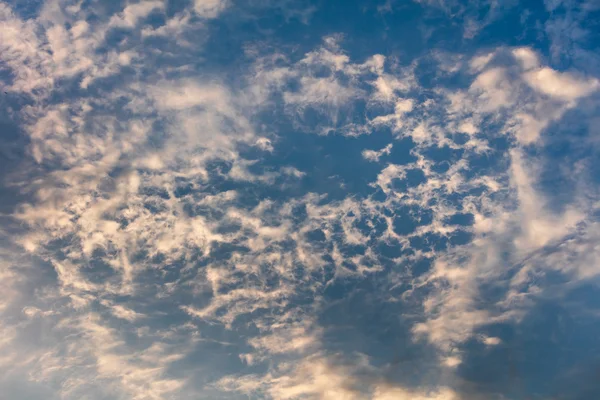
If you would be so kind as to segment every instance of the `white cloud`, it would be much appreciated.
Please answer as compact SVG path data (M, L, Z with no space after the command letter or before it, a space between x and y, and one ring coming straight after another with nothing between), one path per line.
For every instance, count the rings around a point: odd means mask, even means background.
M533 88L539 92L547 95L551 97L563 100L575 100L581 97L586 96L600 88L600 82L596 79L583 80L575 78L566 73L560 73L547 67L527 72L524 76L526 82Z
M4 89L16 92L25 92L29 93L36 89L46 89L53 85L53 77L45 72L46 66L50 61L48 53L43 50L42 43L36 33L36 24L32 21L21 21L6 4L0 2L0 48L3 60L14 73L13 83L9 86L3 85Z
M410 118L408 118L404 115L414 110L414 101L411 99L395 98L394 114L380 115L371 120L370 123L374 126L389 126L396 132L402 132L407 122L410 122Z
M235 391L250 395L264 393L274 400L288 400L306 398L315 398L327 400L345 399L350 400L392 400L416 399L421 400L455 400L460 397L449 388L429 389L424 388L408 389L401 386L388 383L380 382L378 378L370 376L377 371L369 362L365 356L355 354L350 364L340 363L340 357L335 355L327 357L323 354L317 353L302 359L293 365L285 366L262 377L254 375L240 376L227 376L215 383L216 387L226 391Z
M425 208L428 199L444 197L446 193L459 193L474 185L480 185L487 190L478 198L464 197L461 205L474 214L473 239L467 246L435 254L434 268L422 278L415 281L416 290L423 285L433 289L423 303L426 319L412 327L416 339L425 337L442 351L441 362L450 367L458 365L463 359L456 349L473 336L477 329L494 322L519 321L527 311L527 303L521 298L534 295L536 290L519 284L494 306L481 307L478 301L482 282L492 282L529 256L573 233L589 215L585 203L577 202L560 212L550 211L545 196L535 188L539 179L536 164L541 160L525 155L520 146L534 146L543 141L542 131L576 104L576 100L595 90L595 81L539 67L538 57L529 49L522 48L512 51L518 65L498 67L493 63L494 53L472 59L470 66L475 74L472 85L464 92L442 92L450 101L449 113L456 125L444 123L449 129L464 132L472 137L481 137L483 116L489 116L504 124L504 132L513 135L517 140L515 147L507 152L510 167L507 171L467 181L461 177L461 170L469 171L468 164L455 163L446 173L439 174L431 170L431 162L421 155L420 150L435 143L457 146L447 140L445 130L440 127L434 113L425 113L416 124L408 118L412 130L410 136L417 145L412 154L420 158L416 165L388 165L379 174L377 183L389 196L394 195L398 204L413 203ZM418 165L428 179L426 183L402 192L395 191L391 184L394 179L404 179L406 171ZM452 208L435 206L433 222L420 232L430 231L443 235L453 232L439 222L452 213ZM468 142L458 148L476 152L487 148L485 142L473 146ZM519 281L530 282L531 267L523 267L524 276ZM544 260L544 266L533 269L539 274L542 268L557 268L557 264ZM483 338L484 343L489 346L499 344L499 338ZM502 258L502 249L512 249L508 260ZM558 268L573 277L574 272ZM523 84L535 89L529 93ZM439 107L432 103L432 111ZM499 192L507 194L496 198ZM567 85L569 78L575 81ZM493 192L496 200L490 200Z
M110 309L111 313L116 317L131 322L135 321L140 318L144 317L142 314L138 313L131 309L119 304L112 304L108 301L102 301L101 303Z
M215 18L227 8L229 4L229 0L194 0L194 9L199 16L206 18Z
M439 367L448 374L463 361L459 347L485 325L497 321L517 321L528 310L522 298L535 293L528 285L538 271L551 269L581 280L598 275L598 228L594 224L574 239L569 238L590 212L580 203L553 212L540 189L536 161L522 147L540 145L546 128L598 88L598 81L541 66L540 58L529 48L513 49L514 65L496 66L493 52L465 62L459 55L444 64L444 75L468 68L473 82L464 90L435 89L424 102L414 76L415 65L400 68L379 53L358 64L342 51L342 37L326 37L322 46L293 60L280 54L258 58L247 81L232 83L186 64L152 73L159 50L148 53L131 38L103 53L105 35L114 27L128 28L134 37L181 39L197 20L216 18L231 4L226 1L204 0L170 19L160 28L143 27L146 17L165 8L163 1L130 4L112 16L89 18L84 8L48 6L40 19L21 20L6 6L0 4L0 55L15 77L4 89L30 96L35 100L18 114L30 140L29 151L38 166L31 179L19 183L26 196L13 215L27 232L14 236L30 258L37 257L56 272L47 286L25 302L16 283L36 283L20 270L1 265L0 363L51 387L64 398L113 396L142 399L158 399L195 394L172 364L191 353L205 324L218 331L220 325L246 346L239 358L269 370L264 376L228 376L217 381L216 388L279 399L313 398L449 400L461 397L450 388L407 388L381 383L366 356L347 364L323 352L326 331L317 324L323 291L335 283L363 279L374 272L389 274L376 250L380 244L394 244L406 251L413 241L429 234L450 241L456 232L474 235L470 243L445 249L415 249L414 254L393 259L399 265L410 260L407 271L393 272L388 280L401 279L412 288L398 297L393 292L374 293L378 300L398 302L423 298L424 317L413 328L415 339L424 338L440 351ZM284 176L286 183L312 177L290 164L259 174L252 172L264 159L245 160L238 150L242 143L277 157L283 132L273 132L256 117L261 111L270 110L282 99L285 116L305 131L323 133L333 128L349 136L389 127L394 139L411 138L410 162L385 163L372 185L385 193L383 202L358 196L336 201L311 192L292 199L263 199L250 206L243 202L255 191L278 190L276 178ZM505 155L507 170L481 172L469 164L469 157L491 151L486 142L496 135L511 135L517 140ZM524 259L528 260L510 281L508 294L490 308L478 304L482 282L493 282ZM39 322L50 325L50 343L20 354L17 350L31 345L16 333ZM411 234L395 232L395 211L406 209L420 223ZM186 322L159 331L151 327L165 309ZM365 160L377 162L399 144L393 142L380 149L365 149L360 153ZM431 150L448 149L462 155L446 161L446 169L426 154ZM412 262L432 258L434 267L418 278L411 277ZM400 190L392 183L418 171L423 181ZM474 226L445 222L458 213L473 215ZM111 76L125 79L101 92L95 81ZM365 104L368 116L356 123L354 108ZM486 346L500 345L500 338L477 335ZM60 96L62 88L80 85L73 97ZM557 251L543 257L535 253L556 243ZM453 139L456 131L470 136L463 145ZM488 132L489 119L502 126L499 132ZM324 243L316 243L307 237L318 230ZM128 343L128 334L138 334L140 343ZM508 260L502 259L504 245L513 252ZM118 76L127 67L136 71L134 75ZM308 110L325 119L312 122ZM17 310L16 326L7 313ZM418 214L424 210L432 214L429 221ZM346 250L353 246L362 249L359 255ZM237 189L220 191L225 183Z
M229 93L221 86L217 85L201 85L194 81L183 81L179 82L166 82L160 83L151 89L151 93L155 100L160 110L174 110L179 111L197 107L206 108L212 108L221 113L226 115L232 113Z
M267 310L281 308L286 302L286 297L290 295L289 289L285 289L275 290L268 292L259 289L239 288L222 294L216 293L213 299L209 305L202 309L196 309L190 306L182 306L182 309L191 316L208 320L217 320L223 322L227 327L231 327L236 318L242 315L248 314L260 309ZM224 315L217 315L219 311L224 311Z
M484 337L482 342L488 346L496 346L502 343L502 340L496 337Z
M450 389L446 388L439 390L433 390L427 393L421 393L408 390L401 388L396 388L392 387L390 388L379 388L374 392L373 400L446 400L456 400L460 398L455 392Z
M480 109L485 112L496 111L503 107L508 107L514 104L517 99L516 94L513 89L509 79L506 75L506 71L498 66L484 71L477 76L470 88L470 92L474 93L479 104Z
M553 215L546 211L546 206L543 199L534 188L535 170L526 164L520 151L512 150L511 155L511 179L516 189L519 202L519 212L521 220L522 235L514 241L517 248L528 250L537 249L558 238L563 236L577 225L585 216L577 210L569 208L561 215Z
M132 353L125 349L125 344L118 336L116 331L101 325L97 317L92 314L87 319L79 321L79 327L82 331L85 345L71 349L72 356L92 357L99 378L104 379L120 388L135 399L159 399L181 388L185 382L181 380L167 378L163 376L168 365L181 358L184 354L179 354L166 346L159 343L155 343L140 351Z
M253 338L248 343L261 352L265 352L273 354L302 353L320 345L319 334L321 333L318 329L311 332L305 321L302 323L279 323L280 326L274 327L275 332L270 334Z
M414 77L409 72L396 76L385 72L385 57L379 54L373 55L362 64L354 63L341 49L342 36L325 36L323 46L316 50L308 53L298 62L293 64L288 59L281 55L259 58L255 65L253 95L259 99L268 99L274 94L282 96L287 110L299 127L306 131L327 134L331 130L336 130L352 137L370 132L371 122L359 123L352 121L353 107L361 100L365 100L374 107L381 103L397 103L398 114L409 112L412 108L412 100L399 98L399 94L407 91L415 85ZM374 119L373 125L389 123L390 117L381 116ZM310 113L316 113L323 122L316 122ZM371 93L366 89L369 85L377 90ZM373 81L369 74L376 74ZM295 89L289 88L290 84L295 85Z
M45 311L43 311L36 307L30 306L25 306L22 311L26 316L30 318L41 317L46 317L51 315L55 313L51 310Z
M152 12L157 9L163 9L165 5L163 1L143 1L141 2L127 5L123 10L123 11L111 17L108 23L110 27L121 27L132 28L136 26L139 21L144 19Z
M355 89L344 86L334 78L325 78L303 77L300 80L301 89L298 93L290 92L284 93L284 99L287 103L299 106L301 110L305 106L320 106L322 105L337 108L345 104L352 99L356 97L359 93Z
M478 73L482 71L490 62L493 58L495 53L491 52L490 53L479 55L472 58L469 63L470 69L473 72ZM521 52L523 51L522 49Z
M132 51L123 51L116 47L107 52L96 51L104 42L108 31L114 27L125 27L132 28L142 19L154 10L164 8L164 3L156 1L127 5L123 11L112 16L109 21L90 23L84 19L78 19L61 5L50 2L45 4L38 19L23 21L14 14L7 5L0 5L0 17L4 19L3 27L0 33L4 45L3 58L9 65L15 75L10 90L32 94L36 89L36 96L48 95L58 80L64 78L72 79L81 77L80 86L85 89L98 78L104 78L117 74L123 65L129 65L136 54Z
M193 26L192 17L192 13L187 10L175 15L167 20L165 24L156 28L146 26L142 29L141 33L143 37L160 37L169 40L175 40L178 44L188 47L190 47L194 45L182 37L186 30Z
M379 161L379 158L384 155L389 155L393 146L392 142L382 149L378 151L372 150L363 150L362 154L363 158L364 158L369 161Z
M532 69L540 67L540 63L538 55L531 49L526 47L521 47L513 50L512 53L521 65L524 71L528 71ZM490 54L493 55L493 53Z

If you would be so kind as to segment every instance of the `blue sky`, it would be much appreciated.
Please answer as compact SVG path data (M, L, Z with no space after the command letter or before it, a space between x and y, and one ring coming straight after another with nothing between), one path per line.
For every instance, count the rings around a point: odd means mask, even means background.
M600 200L599 196L600 4L596 1L383 0L363 1L255 0L39 1L0 1L0 399L126 399L521 400L580 400L600 397Z

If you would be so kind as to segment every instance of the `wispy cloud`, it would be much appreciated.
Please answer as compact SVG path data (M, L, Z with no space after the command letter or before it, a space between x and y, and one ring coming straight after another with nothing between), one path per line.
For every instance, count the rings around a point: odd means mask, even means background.
M0 3L0 60L8 74L0 85L12 103L6 112L28 138L21 171L2 180L18 194L17 207L2 217L13 223L0 233L0 369L7 378L0 380L0 389L22 381L65 399L127 398L138 399L196 398L208 394L279 399L463 399L458 371L467 361L471 342L489 351L504 346L506 339L486 328L501 323L518 324L528 315L537 296L560 296L598 276L598 205L589 175L571 179L575 188L569 201L553 207L553 194L544 189L545 147L570 114L595 101L600 85L596 76L558 68L530 47L500 48L467 54L437 51L402 63L386 53L357 56L345 35L328 33L312 48L254 43L214 53L232 25L271 25L259 16L236 15L237 1L198 0L182 5L153 1L105 5L48 1L29 18L4 3ZM389 335L404 337L413 372L425 365L429 372L419 380L382 354L366 343L352 343L357 331L387 341ZM316 9L287 4L272 5L285 23L306 24ZM352 163L350 171L365 173L361 192L348 189L339 177L339 163ZM439 63L436 79L425 85L419 68L423 60ZM491 11L481 24L463 27L470 39L498 16ZM569 285L551 285L551 274L559 274ZM436 2L435 6L453 14L453 4ZM588 154L575 167L582 171L593 157ZM397 328L370 326L369 317ZM230 59L239 60L244 69L227 68ZM335 310L348 302L349 317ZM457 15L469 14L458 4Z

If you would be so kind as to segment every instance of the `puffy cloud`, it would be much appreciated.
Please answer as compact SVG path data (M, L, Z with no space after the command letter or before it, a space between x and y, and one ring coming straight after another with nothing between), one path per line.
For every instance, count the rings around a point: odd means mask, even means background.
M527 72L524 77L526 82L533 88L538 91L551 97L558 98L562 100L574 100L587 95L597 90L600 86L600 84L597 79L581 80L573 77L566 73L560 73L550 68L547 67Z

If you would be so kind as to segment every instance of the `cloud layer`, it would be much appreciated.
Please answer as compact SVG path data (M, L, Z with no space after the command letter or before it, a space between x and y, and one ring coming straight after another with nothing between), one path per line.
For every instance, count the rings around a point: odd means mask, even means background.
M509 373L488 368L518 347L523 358L536 351L525 329L542 329L536 341L563 344L563 322L536 322L552 306L574 321L572 338L597 328L597 308L585 293L595 293L600 268L596 130L599 84L598 71L580 66L581 59L593 57L573 29L570 44L559 44L554 28L569 19L582 26L597 9L591 4L579 10L566 1L566 14L546 21L542 32L550 37L549 53L532 44L443 46L429 20L449 21L448 14L461 20L455 43L473 43L503 15L509 18L512 8L491 8L482 21L473 18L487 3L416 2L408 7L422 35L423 51L381 51L380 45L364 46L357 32L321 22L328 7L292 1L280 3L201 0L190 2L77 2L49 0L30 8L0 2L1 121L19 140L1 137L20 147L16 164L2 169L2 190L8 193L0 236L0 391L10 398L94 399L249 398L284 399L400 399L447 400L533 396L551 399L562 387L545 387L526 364L509 357ZM347 15L349 25L372 18L384 24L403 7L391 1ZM566 386L587 381L575 366L592 358L561 363L557 380ZM388 44L384 28L374 25L380 42ZM503 379L527 381L512 391ZM581 383L583 396L599 388ZM478 362L489 376L476 375ZM568 69L557 58L574 60Z

